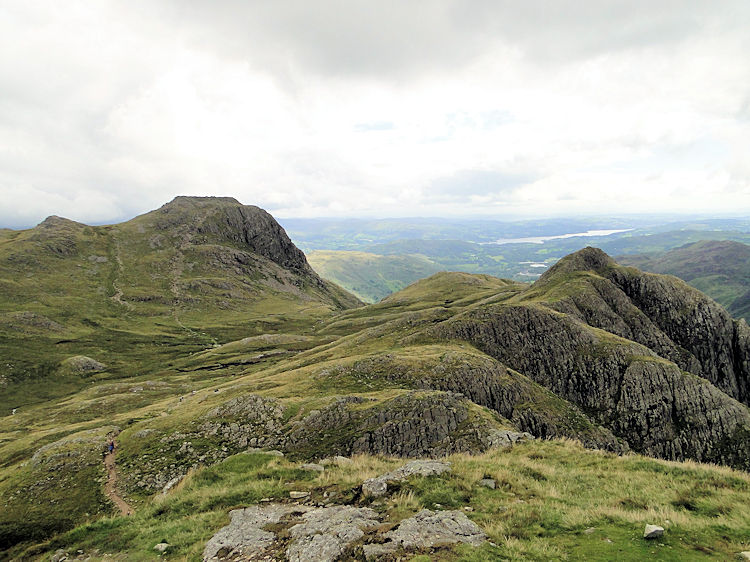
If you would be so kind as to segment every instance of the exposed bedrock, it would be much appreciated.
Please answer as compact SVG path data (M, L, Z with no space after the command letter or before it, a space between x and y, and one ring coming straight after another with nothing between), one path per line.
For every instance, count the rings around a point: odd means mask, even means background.
M431 329L432 335L470 341L483 351L524 374L558 395L580 406L593 420L606 426L638 452L670 459L690 458L702 461L719 462L745 468L750 467L750 415L747 408L703 379L681 371L676 365L659 357L648 348L588 327L576 318L536 305L513 306L495 305L460 315Z

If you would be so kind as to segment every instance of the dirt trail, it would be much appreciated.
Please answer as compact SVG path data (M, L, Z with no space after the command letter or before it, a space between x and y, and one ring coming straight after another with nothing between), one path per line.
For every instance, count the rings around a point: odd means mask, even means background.
M131 516L134 512L133 510L116 491L117 477L117 473L115 463L115 452L109 452L104 456L104 461L108 478L105 487L105 494L116 504L122 515Z
M116 265L112 286L116 293L110 298L119 304L131 310L134 308L132 304L122 299L124 294L119 285L119 280L120 276L124 270L124 266L120 254L120 245L118 240L114 238L114 254Z

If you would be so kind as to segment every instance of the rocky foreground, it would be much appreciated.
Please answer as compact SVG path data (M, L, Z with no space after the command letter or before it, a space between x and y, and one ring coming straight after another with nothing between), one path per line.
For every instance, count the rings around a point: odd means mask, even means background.
M586 451L572 444L527 440L485 455L387 462L364 456L323 458L317 463L292 463L276 452L261 452L237 455L210 469L199 470L160 498L157 509L88 526L63 537L64 548L56 550L51 560L126 560L128 556L211 561L259 561L332 562L338 560L391 561L424 557L431 560L598 559L694 559L742 556L748 548L746 529L750 483L747 475L722 469ZM126 553L113 546L113 540L130 543ZM221 508L247 497L245 505Z

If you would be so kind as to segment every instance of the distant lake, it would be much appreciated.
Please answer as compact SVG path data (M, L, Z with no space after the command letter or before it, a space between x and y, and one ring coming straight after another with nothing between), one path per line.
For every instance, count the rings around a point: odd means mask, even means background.
M613 230L589 230L585 232L563 234L561 235L545 236L533 237L515 238L499 239L493 242L487 242L482 244L491 244L498 245L520 243L528 243L541 244L549 240L556 240L577 237L590 237L605 236L630 231L634 229L615 229Z

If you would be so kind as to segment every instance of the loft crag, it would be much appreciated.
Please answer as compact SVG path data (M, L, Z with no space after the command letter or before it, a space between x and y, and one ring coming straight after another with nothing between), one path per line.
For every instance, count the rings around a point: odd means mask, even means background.
M563 259L532 285L466 273L439 273L369 306L317 275L277 222L264 210L228 198L179 197L158 209L117 225L93 227L52 216L31 230L0 232L0 390L0 549L43 541L83 523L113 513L114 505L104 491L105 471L99 452L116 435L118 491L138 512L190 473L255 448L280 450L292 461L309 461L335 455L378 454L408 458L482 452L527 439L570 438L614 454L638 453L669 460L696 460L750 470L750 330L713 301L674 277L643 273L620 265L598 249L586 248Z

